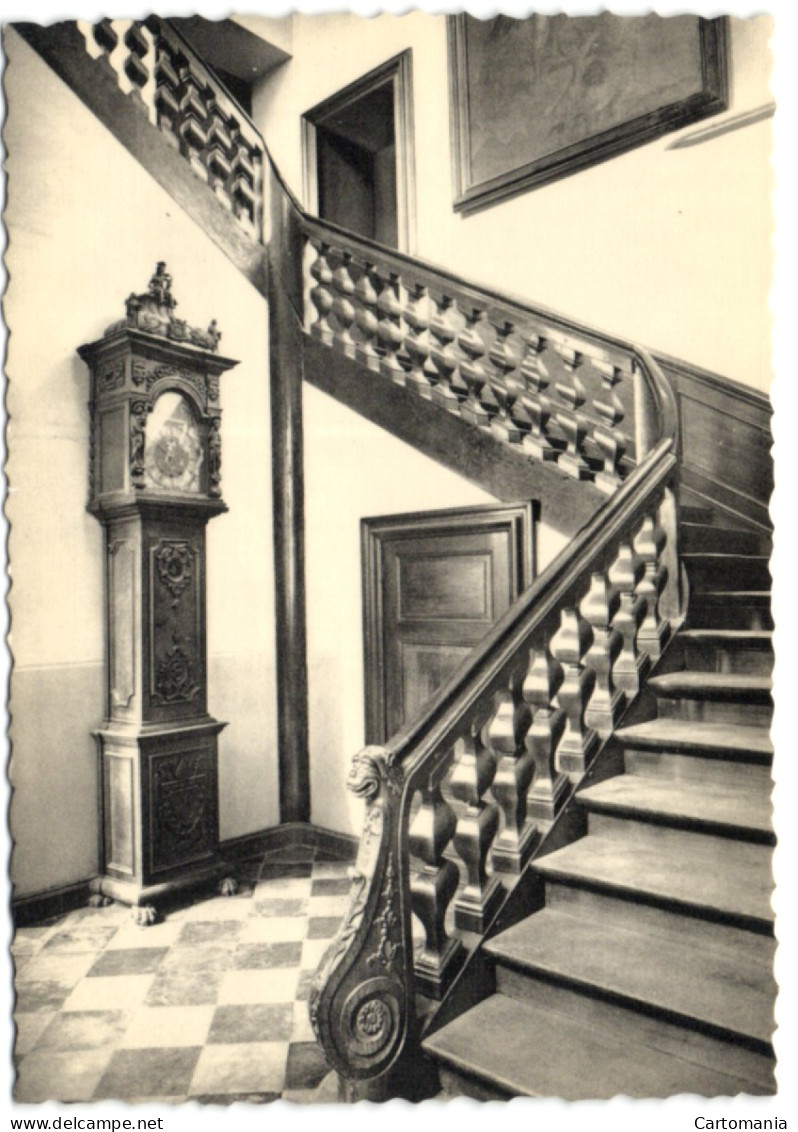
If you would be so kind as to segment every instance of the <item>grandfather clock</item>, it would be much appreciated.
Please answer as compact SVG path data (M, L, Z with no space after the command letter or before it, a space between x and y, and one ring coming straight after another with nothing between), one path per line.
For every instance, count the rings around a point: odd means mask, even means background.
M219 334L214 320L206 331L194 328L174 315L176 305L165 263L158 263L147 292L126 299L126 317L110 326L101 339L77 350L91 370L90 510L104 526L106 542L107 709L105 721L97 734L102 786L102 874L95 884L96 899L113 898L132 905L137 922L145 924L157 919L156 905L176 891L220 876L218 817L217 736L225 725L207 713L205 524L227 508L221 498L220 375L238 363L218 354Z

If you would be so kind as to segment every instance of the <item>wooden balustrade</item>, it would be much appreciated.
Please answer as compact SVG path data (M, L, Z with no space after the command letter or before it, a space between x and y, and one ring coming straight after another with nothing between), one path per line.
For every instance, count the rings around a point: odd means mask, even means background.
M662 442L589 524L517 601L415 721L387 743L382 762L393 770L392 820L380 839L383 864L365 890L355 887L353 907L360 910L369 898L379 907L388 886L395 892L396 920L391 939L404 957L411 955L410 913L415 913L424 930L423 942L402 972L394 961L384 976L409 980L416 992L441 1001L468 957L476 939L486 933L577 782L638 692L657 646L662 648L674 626L663 612L672 527L660 524L660 512L670 506L675 462L669 442ZM353 948L345 997L333 981L317 980L312 1009L327 1019L316 1027L338 1070L355 1079L357 1066L342 1057L342 1029L330 1020L350 1012L354 987L378 991L374 969L357 954L374 953L374 927L357 913L348 917L333 950ZM505 349L511 332L504 328L480 354L474 341L470 353L476 360L501 355L496 370L509 368ZM441 351L453 343L452 323L433 335ZM394 1017L397 994L386 992L385 1018ZM367 838L375 838L373 806L367 816ZM580 363L574 355L567 362L577 371ZM373 932L367 949L362 942L367 931Z
M475 426L487 430L537 460L550 461L571 478L590 481L608 495L617 490L640 458L634 437L651 433L638 425L637 415L651 411L647 400L640 397L638 376L646 367L633 349L563 328L562 322L454 281L444 273L310 218L302 217L307 249L305 331L316 340L358 361ZM348 289L344 306L341 287Z
M78 21L90 57L104 59L111 68L123 93L135 95L151 122L157 126L187 160L196 176L205 183L252 237L263 239L264 191L263 165L267 157L264 143L247 116L172 26L154 15L143 21L104 19L95 25Z

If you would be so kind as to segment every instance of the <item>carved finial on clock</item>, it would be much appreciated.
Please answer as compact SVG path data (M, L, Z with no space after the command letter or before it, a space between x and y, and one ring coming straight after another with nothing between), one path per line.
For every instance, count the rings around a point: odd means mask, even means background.
M113 323L105 332L105 337L113 335L124 329L135 329L180 342L188 342L192 345L211 352L217 352L221 333L214 318L205 330L188 325L186 320L175 318L174 311L178 303L172 292L172 276L167 270L165 261L158 261L149 282L147 291L140 294L132 292L125 301L126 319Z

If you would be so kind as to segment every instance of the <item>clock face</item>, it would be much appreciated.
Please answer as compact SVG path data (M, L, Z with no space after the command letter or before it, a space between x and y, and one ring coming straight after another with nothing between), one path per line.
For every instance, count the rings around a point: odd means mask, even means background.
M144 457L146 486L160 490L186 492L197 492L201 491L200 476L203 454L199 430L193 411L185 398L175 392L168 392L161 395L156 401L147 423L147 438Z

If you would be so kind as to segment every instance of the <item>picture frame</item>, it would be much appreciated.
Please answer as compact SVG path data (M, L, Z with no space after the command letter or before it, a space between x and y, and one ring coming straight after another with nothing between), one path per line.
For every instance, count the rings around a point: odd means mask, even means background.
M580 171L729 108L728 18L707 19L696 16L619 18L607 12L595 17L530 16L526 21L504 16L485 21L463 14L448 17L451 130L455 212L467 214ZM494 122L509 121L511 125L499 136ZM669 65L674 56L680 61L676 69ZM565 123L577 123L569 135ZM574 37L580 40L575 53Z

